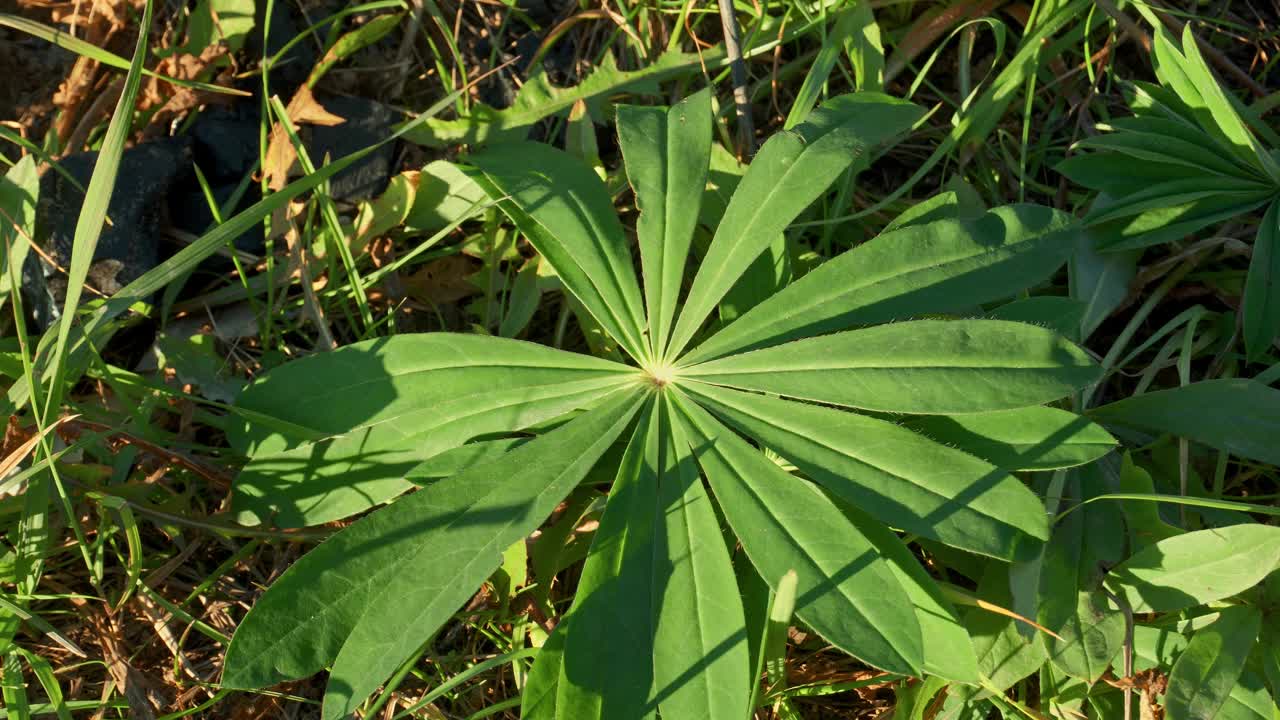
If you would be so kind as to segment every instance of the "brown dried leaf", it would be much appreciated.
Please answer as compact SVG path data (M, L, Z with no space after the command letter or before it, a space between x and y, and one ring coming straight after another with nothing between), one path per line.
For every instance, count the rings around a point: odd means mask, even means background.
M403 279L404 291L408 296L430 304L440 304L453 303L479 293L479 289L469 280L478 267L475 262L462 255L451 255L428 263L412 274Z
M279 190L284 187L297 158L296 151L289 138L288 133L281 123L274 123L265 159L264 172L270 189ZM302 85L295 94L286 108L286 113L296 131L298 125L303 124L334 126L344 123L345 119L329 112L317 101L308 86Z

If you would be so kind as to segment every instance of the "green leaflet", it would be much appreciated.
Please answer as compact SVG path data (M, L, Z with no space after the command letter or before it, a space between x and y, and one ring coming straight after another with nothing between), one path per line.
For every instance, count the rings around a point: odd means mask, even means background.
M965 310L978 304L1006 297L1048 278L1062 266L1072 249L1079 225L1069 215L1036 205L1014 205L994 209L976 220L948 219L907 226L882 235L825 263L753 309L690 352L682 361L692 364L815 334L929 314Z
M1024 407L1057 399L1097 379L1101 370L1083 351L1045 328L997 320L925 320L878 326L807 339L732 356L680 369L680 374L694 380L858 408L893 412L958 414Z
M428 639L499 563L502 551L533 530L586 473L633 418L640 399L635 391L620 392L603 405L489 463L473 467L362 519L301 558L264 594L241 623L226 656L222 684L234 688L256 688L311 674L333 663L324 715L325 719L344 717Z
M1215 620L1195 633L1173 666L1165 699L1166 717L1170 720L1197 720L1216 717L1219 710L1231 695L1261 628L1262 618L1257 609L1245 606L1233 606L1221 610Z
M1083 316L1080 322L1079 332L1070 334L1072 338L1082 342L1088 339L1101 324L1127 297L1130 280L1136 275L1140 251L1102 253L1096 248L1093 235L1088 233L1079 236L1068 265L1068 278L1071 297L1084 305Z
M742 597L717 515L703 486L682 422L673 418L670 402L664 403L663 471L656 556L662 563L656 568L653 598L656 620L653 650L654 674L654 697L665 720L740 720L746 716L751 693L747 634Z
M728 323L786 286L792 277L791 260L785 235L780 232L742 274L720 302L718 315L721 323ZM733 195L748 167L721 144L715 143L712 147L706 190L702 194L698 221L709 233L713 233L718 226ZM710 236L701 234L697 236L704 244L694 246L705 251L704 245L710 245Z
M1280 180L1275 161L1260 146L1237 113L1201 55L1189 24L1184 27L1181 53L1168 33L1161 25L1155 35L1155 70L1163 85L1174 90L1201 127L1215 136L1240 159L1270 176L1274 180Z
M502 145L469 155L467 159L481 170L473 178L495 200L555 271L568 290L630 355L639 360L648 359L648 344L642 340L645 324L640 291L632 268L621 224L613 210L609 193L593 171L573 156L544 144L523 142Z
M673 401L687 426L692 447L730 524L761 576L774 583L789 571L798 573L797 615L832 644L874 666L893 672L918 675L925 659L921 631L910 596L872 543L849 521L842 510L812 485L786 473L695 404L680 397Z
M911 599L921 628L924 654L922 669L930 675L936 675L958 683L977 684L979 679L976 655L968 633L960 621L955 609L945 597L935 581L923 568L907 546L881 522L854 508L847 506L843 508L847 518L870 540L887 563Z
M804 123L772 137L759 151L733 196L697 274L673 332L666 357L677 358L705 320L746 269L783 230L843 172L852 165L861 169L875 148L906 132L924 113L917 106L876 93L859 93L835 98L822 104Z
M1129 125L1119 121L1115 126L1119 131L1079 141L1077 147L1083 149L1109 151L1149 164L1172 165L1190 169L1201 178L1211 174L1227 178L1261 180L1257 173L1222 154L1222 148L1215 143L1213 138L1174 121L1151 118L1137 121L1142 124L1135 126L1131 118Z
M1178 610L1226 598L1251 588L1280 566L1280 528L1256 524L1245 524L1221 528L1189 532L1151 544L1110 571L1107 582L1121 592L1135 612L1157 612Z
M453 475L474 465L493 460L532 439L527 437L516 437L472 442L438 454L416 466L407 473L406 479L417 485L428 485L435 480Z
M1280 332L1280 199L1271 203L1260 225L1255 242L1244 293L1243 324L1243 336L1249 360L1260 360L1270 349L1273 341Z
M1020 546L1031 546L1049 537L1042 502L1017 479L979 459L937 443L892 423L858 414L693 383L685 390L731 425L785 457L821 486L889 525L971 551L1011 560Z
M1054 529L1052 538L1046 543L1040 565L1036 617L1039 623L1062 638L1039 634L1053 664L1066 673L1092 684L1105 672L1121 649L1124 640L1125 618L1100 589L1105 567L1121 559L1124 548L1124 524L1120 508L1113 505L1091 504L1064 517ZM1105 493L1116 466L1111 458L1067 472L1062 491L1063 501L1081 502Z
M570 617L562 617L539 650L532 667L527 677L525 686L521 694L521 720L556 720L558 684L562 666L565 640L570 624Z
M1118 152L1107 152L1101 147L1097 147L1098 152L1076 154L1059 163L1054 169L1076 184L1099 191L1113 197L1123 197L1147 188L1157 183L1177 178L1184 179L1200 178L1206 183L1217 177L1204 170L1166 162L1136 162L1128 155ZM1207 136L1202 139L1208 143Z
M1142 394L1089 410L1089 416L1102 423L1161 433L1170 433L1240 456L1273 464L1280 464L1280 445L1275 441L1280 435L1280 391L1245 379L1217 379L1194 383L1181 387Z
M1150 211L1163 211L1173 207L1184 206L1197 207L1198 203L1211 201L1215 203L1262 203L1272 194L1272 190L1255 180L1234 178L1210 178L1201 177L1178 178L1156 183L1121 198L1105 203L1097 203L1086 218L1090 225L1094 225L1141 216ZM1204 218L1210 218L1212 214L1204 213Z
M1043 471L1086 464L1101 457L1116 446L1116 440L1100 426L1079 415L1056 408L1036 406L1010 410L949 416L929 416L911 420L908 427L940 443L956 447L1007 470Z
M433 333L367 341L291 362L263 377L240 396L236 406L262 421L241 424L230 432L232 444L251 456L233 487L233 509L242 523L271 523L284 528L314 525L352 515L389 499L412 486L406 475L419 463L480 435L520 429L588 405L634 377L625 366L525 342L459 334ZM302 426L327 439L301 441L271 429L270 421L281 427Z
M977 654L979 671L989 679L991 688L1003 691L1039 669L1048 658L1042 642L1035 638L1028 638L1020 631L1017 620L980 608L973 608L965 615L965 624L969 631ZM996 605L1007 608L1013 604L1010 589L1009 565L991 563L980 582L977 595ZM980 691L976 688L961 688L961 692L969 697Z
M712 137L711 93L704 89L670 108L618 106L618 136L627 174L641 213L637 223L647 309L649 342L655 356L660 356L666 344L679 297L683 275L708 175Z
M1077 342L1086 307L1083 303L1068 297L1056 296L1033 296L1009 302L988 312L984 317L1039 325L1050 329L1067 338Z
M639 414L584 567L570 612L574 631L566 636L557 689L557 717L567 720L639 720L656 717L656 708L648 702L653 682L653 636L654 613L651 590L656 580L654 538L662 473L659 397L651 393Z

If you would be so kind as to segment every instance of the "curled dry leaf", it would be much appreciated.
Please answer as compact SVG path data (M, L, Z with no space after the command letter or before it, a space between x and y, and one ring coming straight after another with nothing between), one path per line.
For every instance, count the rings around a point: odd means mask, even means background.
M282 189L297 158L296 151L284 127L278 122L273 125L265 160L264 173L268 182L268 187L274 190ZM286 113L295 130L299 124L334 126L344 123L345 119L329 112L316 100L310 88L304 84L295 92L286 109Z

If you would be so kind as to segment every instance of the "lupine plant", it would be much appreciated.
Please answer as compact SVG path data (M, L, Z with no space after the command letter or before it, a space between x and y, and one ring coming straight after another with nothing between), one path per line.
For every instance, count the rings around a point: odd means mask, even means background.
M922 566L909 543L917 539L1000 560L1034 557L1050 534L1044 503L1012 471L1055 469L1091 461L1111 448L1112 438L1095 424L1052 403L1097 380L1100 369L1085 352L1046 327L990 317L983 308L1047 279L1063 265L1079 233L1070 216L1038 205L1013 205L967 216L943 199L910 212L878 236L822 264L726 323L716 309L752 264L836 179L862 169L917 122L922 110L876 92L834 97L764 145L737 186L701 259L690 261L712 146L712 106L705 90L667 108L619 107L618 134L639 215L639 273L609 190L594 171L564 151L529 142L493 145L466 158L471 175L557 274L565 290L619 347L624 363L510 339L446 333L393 336L299 359L267 374L237 401L246 423L231 438L250 458L237 489L240 510L277 525L313 525L386 503L313 548L276 580L240 624L225 660L224 686L256 688L329 670L323 717L344 718L421 651L499 566L504 550L530 536L582 482L609 485L608 498L570 608L537 654L523 690L523 716L538 718L747 718L757 667L734 557L773 587L794 571L796 618L831 644L884 671L978 684L975 649L951 602L956 595Z

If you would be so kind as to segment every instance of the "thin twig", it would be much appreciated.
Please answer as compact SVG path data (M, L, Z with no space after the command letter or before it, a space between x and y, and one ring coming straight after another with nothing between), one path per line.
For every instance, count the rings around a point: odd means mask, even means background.
M727 56L731 68L738 125L739 151L742 160L749 160L754 154L754 130L747 90L747 78L745 66L741 52L738 27L731 0L719 0L719 7Z

